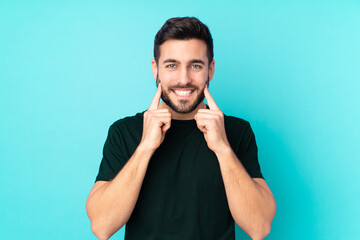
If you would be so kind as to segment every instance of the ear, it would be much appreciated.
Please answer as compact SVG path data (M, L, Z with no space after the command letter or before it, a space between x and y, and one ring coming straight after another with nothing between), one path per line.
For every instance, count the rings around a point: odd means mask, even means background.
M209 66L209 81L212 80L214 74L215 68L215 60L212 60L212 61Z
M156 81L157 75L157 65L155 59L153 59L151 60L152 70L153 76Z

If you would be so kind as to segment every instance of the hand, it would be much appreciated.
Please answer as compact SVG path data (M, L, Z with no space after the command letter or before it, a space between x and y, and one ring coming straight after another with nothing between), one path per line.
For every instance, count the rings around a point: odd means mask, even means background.
M207 85L204 89L204 94L210 109L199 109L195 117L196 122L198 127L203 133L208 146L212 151L216 153L220 151L229 146L230 146L228 142L225 130L224 121L224 116L223 114L216 104L214 100L210 94Z
M163 141L165 136L165 134L170 127L171 123L171 114L168 109L158 109L159 104L161 95L161 85L159 82L158 88L152 101L150 106L146 112L144 112L143 127L143 132L141 142L141 144L154 151L158 148Z

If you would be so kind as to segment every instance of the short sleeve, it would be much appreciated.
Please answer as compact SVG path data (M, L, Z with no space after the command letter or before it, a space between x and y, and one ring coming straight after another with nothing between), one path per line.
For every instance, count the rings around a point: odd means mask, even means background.
M103 151L103 155L98 174L95 181L110 181L115 177L125 164L126 160L124 156L122 146L123 146L122 142L121 133L119 127L113 124L109 129L107 138L104 145Z
M250 176L253 178L264 178L261 172L261 171L258 159L258 149L256 143L255 136L250 125L247 121L246 124L240 143L240 145L237 152L237 156L240 160Z

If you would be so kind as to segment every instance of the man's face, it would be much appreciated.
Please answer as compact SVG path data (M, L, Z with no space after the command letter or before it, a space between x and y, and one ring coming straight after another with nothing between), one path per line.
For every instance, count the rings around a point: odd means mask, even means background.
M192 39L190 40L166 40L160 47L160 55L158 63L157 65L154 59L152 62L153 68L153 73L158 83L161 82L162 90L162 99L171 109L178 113L190 113L203 101L204 97L203 91L205 86L212 78L214 71L214 60L209 66L206 54L207 47L204 41L196 39Z

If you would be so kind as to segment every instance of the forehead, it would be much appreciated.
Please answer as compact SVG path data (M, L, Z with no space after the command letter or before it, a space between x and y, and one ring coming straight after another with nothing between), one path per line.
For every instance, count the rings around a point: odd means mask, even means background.
M167 59L174 59L180 62L185 62L193 60L198 59L202 60L207 63L208 59L206 54L207 50L207 44L202 40L195 39L185 40L181 40L171 39L164 42L160 47L160 54L159 63Z

